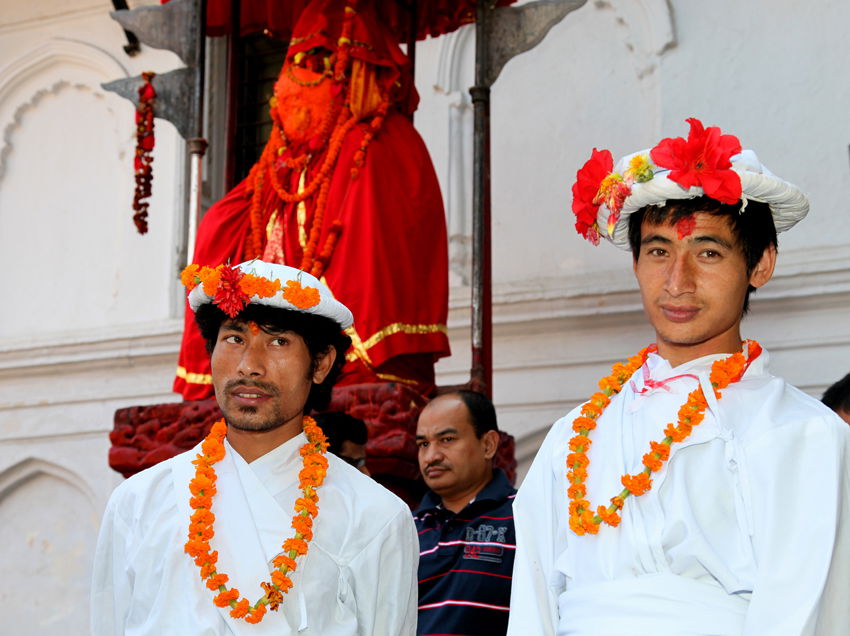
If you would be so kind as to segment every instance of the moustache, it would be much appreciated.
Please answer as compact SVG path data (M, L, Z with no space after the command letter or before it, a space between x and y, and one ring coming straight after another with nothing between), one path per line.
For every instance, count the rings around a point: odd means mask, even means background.
M224 389L227 394L237 387L251 387L256 388L271 396L275 397L279 395L279 389L274 385L258 381L250 381L243 379L235 379L237 380L232 380L225 385Z

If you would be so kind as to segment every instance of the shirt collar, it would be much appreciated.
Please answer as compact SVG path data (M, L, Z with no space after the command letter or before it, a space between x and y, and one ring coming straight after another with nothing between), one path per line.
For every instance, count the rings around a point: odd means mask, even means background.
M494 467L493 472L493 477L488 483L467 505L487 500L501 500L517 492L510 483L502 470ZM426 512L435 510L442 509L442 499L430 489L425 495L414 514L419 515Z

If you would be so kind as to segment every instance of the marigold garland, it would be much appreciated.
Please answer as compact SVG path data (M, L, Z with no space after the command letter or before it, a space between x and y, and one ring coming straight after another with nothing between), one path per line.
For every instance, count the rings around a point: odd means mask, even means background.
M133 204L134 215L133 220L137 230L141 234L145 234L148 230L148 224L147 220L149 204L147 199L152 195L153 163L153 157L152 152L155 144L154 125L154 106L156 94L152 81L156 74L152 72L142 72L143 85L138 89L139 100L135 115L136 131L136 146L134 160L134 174L135 186Z
M641 496L652 488L651 473L659 471L670 456L670 448L673 443L684 441L704 418L707 403L701 385L690 392L686 401L678 411L676 424L670 423L664 430L665 438L660 442L651 441L649 452L643 455L642 462L644 469L635 475L624 474L621 479L624 489L610 500L610 506L601 505L593 512L590 502L585 499L589 460L586 454L591 444L589 432L596 427L598 418L610 402L612 396L619 393L625 383L645 362L649 354L657 350L654 344L643 349L625 363L616 363L612 368L612 374L598 381L601 392L594 393L581 408L580 414L573 422L572 428L577 434L570 439L566 462L567 470L570 527L576 535L596 534L602 522L615 527L620 523L619 512L629 496ZM709 377L717 399L721 399L721 390L740 379L751 362L759 356L762 350L757 341L746 340L747 355L740 351L713 363Z
M273 129L261 156L250 172L246 182L251 198L250 212L251 228L245 248L245 258L260 258L263 254L267 220L264 216L264 186L271 186L278 199L289 204L311 201L313 208L299 269L321 277L328 266L342 230L340 220L326 220L327 202L333 173L338 167L341 148L348 133L360 123L350 108L350 83L347 75L350 69L353 21L356 11L356 0L347 0L341 32L337 40L337 51L325 61L326 73L336 85L333 101L319 131L300 154L294 155L286 138L275 98L270 101ZM390 91L386 92L374 113L353 156L349 174L352 179L358 178L365 161L367 148L381 128L392 102ZM298 65L304 57L299 53L291 60ZM300 188L301 175L306 175L306 183Z
M190 518L188 537L184 550L200 569L200 576L210 590L217 593L213 600L218 607L231 607L230 616L251 623L259 623L265 615L267 605L269 610L276 611L293 584L288 574L296 570L298 557L307 553L308 543L312 538L313 519L318 515L318 488L323 482L327 472L327 460L325 453L328 446L327 439L311 417L304 417L304 431L309 441L300 448L303 466L299 476L302 496L296 499L292 524L296 536L284 540L282 545L283 553L273 558L275 569L270 572L271 582L262 582L263 595L253 604L234 587L228 588L229 575L217 571L218 551L210 551L209 541L214 535L215 516L212 512L212 501L215 494L217 476L213 465L225 456L224 441L228 427L223 419L216 422L202 444L202 450L192 462L196 467L194 478L189 482L190 502L193 512Z
M303 287L299 280L291 280L286 283L282 290L284 299L293 305L301 309L308 309L313 307L320 303L320 293L316 288L310 287Z
M239 314L250 301L252 297L269 298L282 291L283 300L300 309L308 309L317 305L321 300L320 291L316 288L302 285L299 280L289 280L283 285L279 279L272 280L244 272L237 267L226 265L213 267L190 264L181 273L181 282L190 292L200 284L205 294L213 298L213 302L232 319Z

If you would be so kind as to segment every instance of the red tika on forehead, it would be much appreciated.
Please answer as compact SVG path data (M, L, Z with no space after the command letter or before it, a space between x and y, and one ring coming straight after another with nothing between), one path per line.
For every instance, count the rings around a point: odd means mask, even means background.
M696 226L696 219L693 214L682 218L676 222L675 227L677 231L677 235L679 240L690 236L693 232Z

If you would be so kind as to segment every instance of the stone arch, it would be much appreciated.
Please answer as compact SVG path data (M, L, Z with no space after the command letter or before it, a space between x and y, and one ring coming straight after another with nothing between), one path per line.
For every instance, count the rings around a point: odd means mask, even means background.
M98 523L93 494L80 476L65 468L42 459L28 458L0 473L0 542L4 547L4 568L15 575L0 579L0 595L4 600L4 625L11 633L50 634L59 626L68 633L88 633L88 614L79 610L87 605L91 574L91 566Z
M14 148L14 133L21 127L26 116L36 108L46 98L67 90L79 91L88 94L95 100L111 115L116 114L111 100L105 99L105 94L100 87L100 82L129 74L127 68L111 54L93 45L69 39L53 39L41 43L29 51L17 57L0 69L0 123L2 130L0 137L0 181L1 183ZM113 126L111 132L116 141L116 147L122 149L118 154L121 160L130 140L130 134L121 132L117 126ZM120 121L118 116L110 118L115 122ZM129 122L127 129L132 130Z

